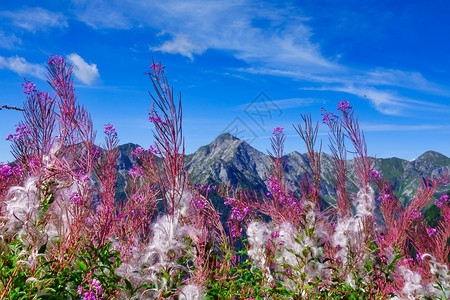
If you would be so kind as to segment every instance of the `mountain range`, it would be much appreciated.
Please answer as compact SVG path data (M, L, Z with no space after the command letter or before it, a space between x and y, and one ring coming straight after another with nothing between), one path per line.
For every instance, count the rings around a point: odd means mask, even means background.
M251 147L248 143L237 138L228 133L224 133L209 144L201 147L192 154L186 156L186 166L189 178L191 183L215 185L228 182L232 187L239 187L263 192L267 192L267 177L270 172L271 157ZM401 202L409 202L422 183L424 178L429 178L442 175L446 172L450 172L450 158L433 151L428 151L412 161L396 158L374 158L374 169L384 175L392 184ZM286 181L292 190L298 191L300 182L305 173L308 161L306 155L294 151L284 156ZM335 194L332 157L325 153L321 153L321 192L324 201L334 204ZM119 146L120 155L117 164L119 177L118 185L123 186L125 179L135 160L131 155L131 151L139 145L129 143ZM356 186L351 183L354 176L354 160L348 160L350 180L349 189L356 192Z

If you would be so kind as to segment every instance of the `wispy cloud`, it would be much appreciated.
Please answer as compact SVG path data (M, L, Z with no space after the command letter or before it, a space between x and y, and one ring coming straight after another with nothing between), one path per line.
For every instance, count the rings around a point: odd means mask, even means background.
M0 47L10 50L15 48L18 45L22 44L22 40L15 35L16 34L10 33L4 32L4 31L0 29Z
M68 27L68 22L67 24L66 18L62 13L58 13L54 12L38 7L30 8L32 7L26 7L17 11L1 11L0 14L2 17L10 20L13 26L24 29L33 33L39 31L47 30L49 28L63 28Z
M209 49L225 50L238 58L247 62L268 65L286 66L293 63L300 65L305 69L324 68L332 68L334 64L322 56L319 45L309 41L312 34L311 29L304 24L307 18L301 17L301 12L297 7L287 6L282 7L275 3L239 0L227 1L214 0L210 1L195 0L191 1L170 0L162 2L156 1L139 1L135 0L106 2L98 0L82 1L78 0L74 2L77 8L79 19L94 28L128 28L128 26L149 26L159 31L159 38L149 46L151 50L183 55L191 59ZM104 18L108 19L111 14L118 15L118 20L127 20L122 27L122 22L113 26L97 20ZM103 18L88 18L94 11Z
M259 74L286 77L315 84L321 84L324 90L338 90L360 96L370 102L380 113L388 115L403 115L417 100L401 95L398 89L407 89L450 97L450 92L425 78L419 71L403 70L374 66L370 68L360 68L341 64L338 59L325 56L319 43L314 41L314 30L311 26L310 19L298 5L291 5L287 2L277 2L246 0L220 1L186 0L148 1L129 0L123 1L113 0L108 2L101 0L74 0L78 18L93 28L106 28L127 29L133 27L148 27L159 32L149 47L152 51L181 55L191 60L211 49L223 51L246 63L248 67L242 67L237 70L242 73ZM418 102L433 104L430 100Z
M287 99L270 100L270 105L275 106L279 109L286 109L302 107L307 107L312 106L316 104L324 104L327 102L326 101L322 99L312 98L289 98ZM239 104L239 109L243 110L246 109L249 111L252 111L258 108L251 105L254 103L248 103L240 105Z
M378 131L382 132L391 131L425 131L441 129L445 129L447 127L440 125L431 125L427 124L419 125L410 125L388 124L366 124L362 123L360 128L364 131Z
M127 7L126 1L114 1L92 0L76 0L72 1L75 5L75 13L78 19L94 29L128 29L134 26L127 16L126 17L127 10L135 9L136 6ZM130 5L134 5L131 2Z
M396 91L389 90L381 90L376 88L365 86L338 86L336 87L326 87L322 90L331 90L343 92L367 99L374 107L377 110L383 114L388 115L400 116L405 114L405 111L417 110L418 106L421 110L430 111L450 111L450 106L441 105L427 101L400 96Z
M68 61L73 64L73 68L75 77L85 84L89 85L91 84L100 77L99 71L96 64L91 63L91 64L87 63L81 56L75 53L73 53L67 56Z
M8 69L20 75L31 75L41 79L45 79L45 69L43 65L39 64L35 64L27 62L25 58L17 56L10 57L6 57L0 56L0 69Z
M194 60L194 55L201 54L208 49L203 46L195 44L191 42L188 36L184 34L176 34L169 39L169 40L165 42L160 46L151 47L151 50L155 51L159 51L172 54L179 54L188 57L191 61Z

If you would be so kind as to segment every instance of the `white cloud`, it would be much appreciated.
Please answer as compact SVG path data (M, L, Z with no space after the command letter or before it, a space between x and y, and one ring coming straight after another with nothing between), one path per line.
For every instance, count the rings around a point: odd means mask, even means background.
M22 40L15 35L11 33L11 34L6 33L2 30L0 28L0 47L11 50L12 49L13 49L18 45L22 44Z
M12 24L13 25L31 32L35 32L48 29L54 27L60 28L64 28L69 27L65 17L62 13L58 13L54 12L38 7L33 8L27 7L20 10L12 12L13 11L4 11L0 12L0 16L11 20Z
M121 8L120 0L119 2L99 0L74 0L75 8L75 12L79 20L80 21L95 29L128 29L132 27L131 21L123 14L127 9L127 7ZM133 7L128 7L128 9L133 9Z
M225 51L246 62L282 68L294 65L301 67L305 72L320 69L325 70L334 69L334 64L322 56L318 45L309 41L312 34L311 29L305 25L306 18L300 17L301 13L298 8L285 6L278 8L276 3L239 0L223 1L219 0L205 1L200 0L182 1L178 0L156 1L139 1L135 0L106 2L102 0L74 0L76 14L79 20L94 28L106 28L127 29L132 26L138 27L145 26L158 30L160 34L150 46L150 50L182 55L188 58L192 59L210 49ZM93 19L93 15L101 16ZM103 22L112 19L112 22Z
M421 125L410 125L388 124L369 124L361 123L360 125L362 129L363 130L367 132L370 131L384 132L389 131L423 131L441 129L445 128L444 126L438 125L429 125L425 124Z
M333 90L348 93L366 99L371 102L375 109L381 113L387 115L402 116L407 111L417 110L419 106L421 110L428 111L450 111L450 107L448 106L436 104L429 101L419 100L401 96L397 92L389 90L382 90L366 86L341 86L337 87L327 87L322 90Z
M98 69L96 64L90 63L92 64L88 64L79 54L73 53L69 55L68 54L67 58L69 62L73 64L73 68L75 77L81 81L81 82L86 84L89 85L93 83L94 81L100 77Z
M227 1L217 0L206 1L202 0L177 0L155 1L125 0L73 0L78 19L96 29L105 28L128 29L132 27L148 27L159 32L149 47L151 51L182 55L191 60L209 50L217 50L232 56L246 63L248 67L242 67L234 71L241 72L286 77L316 85L321 84L323 90L341 91L357 95L371 102L380 113L388 115L402 115L413 107L412 103L432 103L431 101L418 101L399 95L398 88L412 90L449 97L450 93L445 89L427 80L420 72L399 70L374 66L370 68L350 67L339 63L336 59L324 56L318 43L314 41L314 29L309 24L309 17L305 16L299 5L291 5L286 2L246 0L231 0Z
M45 76L45 69L43 65L39 64L34 64L27 62L25 58L17 56L9 57L4 57L0 56L0 69L8 69L20 75L26 75L28 74L44 80Z
M152 47L151 50L155 51L159 51L172 54L180 54L187 57L192 61L194 58L193 54L202 54L207 48L194 44L190 42L187 36L183 34L178 34L170 40L164 43L160 46Z
M288 98L286 99L270 100L266 100L264 101L269 101L271 102L266 104L272 106L273 106L277 109L288 109L293 108L306 107L311 106L317 104L324 104L326 101L322 99L312 98ZM246 109L249 111L259 110L257 109L262 107L260 106L253 106L251 105L256 103L253 102L240 105L239 108L240 110Z

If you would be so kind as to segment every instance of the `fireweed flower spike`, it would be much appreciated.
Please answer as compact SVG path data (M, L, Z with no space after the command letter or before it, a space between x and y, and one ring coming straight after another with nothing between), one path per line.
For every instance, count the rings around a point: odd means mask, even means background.
M352 109L352 107L351 107L349 102L347 101L342 100L342 101L338 103L337 110L344 111L348 111Z
M24 94L30 95L32 93L36 91L36 87L34 83L30 81L26 81L26 84L22 84L22 85L24 88Z
M273 131L273 135L279 135L283 134L283 132L284 128L282 127L276 127Z

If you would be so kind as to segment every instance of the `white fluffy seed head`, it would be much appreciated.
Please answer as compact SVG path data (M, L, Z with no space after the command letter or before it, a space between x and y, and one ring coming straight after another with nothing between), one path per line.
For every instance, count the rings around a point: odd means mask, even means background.
M188 284L190 285L183 286L179 294L179 300L199 300L204 299L204 293L202 287L200 287L194 284Z
M372 216L374 212L375 208L374 201L374 193L372 187L368 187L365 189L360 190L357 194L357 196L354 202L356 209L356 216L363 217L368 216Z

